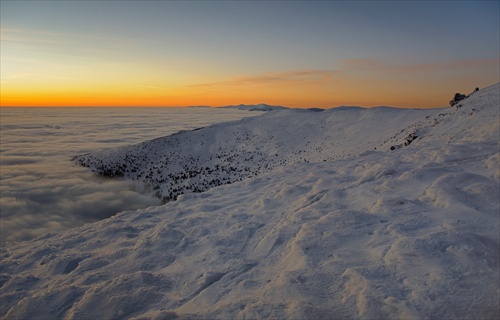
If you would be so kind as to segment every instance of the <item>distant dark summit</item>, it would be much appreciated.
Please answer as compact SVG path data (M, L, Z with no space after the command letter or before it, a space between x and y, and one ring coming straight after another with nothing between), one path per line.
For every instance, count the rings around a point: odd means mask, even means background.
M459 102L467 98L474 93L480 90L479 89L477 86L472 93L468 95L463 94L459 93L456 93L453 99L449 102L452 107L458 104L458 102Z
M238 105L231 105L220 107L223 108L227 108L243 110L252 111L271 111L281 109L288 109L288 108L281 106L277 106L269 105L262 103L263 104L251 105L246 105L242 104Z

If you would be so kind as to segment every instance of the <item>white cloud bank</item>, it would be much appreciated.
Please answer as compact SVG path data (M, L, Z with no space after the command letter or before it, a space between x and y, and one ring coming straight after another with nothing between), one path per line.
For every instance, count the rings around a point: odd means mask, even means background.
M29 240L47 233L60 231L105 218L121 211L137 209L159 204L160 200L153 196L153 190L140 182L110 180L96 177L87 170L72 164L69 160L75 155L106 147L125 145L173 133L181 129L194 128L223 120L237 119L250 114L236 110L166 109L103 109L97 108L91 109L73 108L57 109L35 108L8 109L1 108L0 139L0 195L0 239L2 243L10 241Z

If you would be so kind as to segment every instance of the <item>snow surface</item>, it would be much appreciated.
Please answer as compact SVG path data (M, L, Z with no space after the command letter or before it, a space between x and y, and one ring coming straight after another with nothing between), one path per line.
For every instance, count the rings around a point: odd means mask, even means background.
M302 110L277 110L258 116L184 132L132 146L97 152L77 157L75 161L101 174L141 180L154 185L167 204L136 211L122 212L111 218L59 234L49 234L35 240L2 247L0 270L0 317L7 319L208 319L244 319L267 318L310 319L498 319L500 315L500 163L499 83L474 93L454 108L427 110L346 107L317 112Z

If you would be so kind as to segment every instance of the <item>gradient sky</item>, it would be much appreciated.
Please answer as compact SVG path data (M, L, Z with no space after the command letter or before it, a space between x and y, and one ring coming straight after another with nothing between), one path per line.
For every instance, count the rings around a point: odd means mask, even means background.
M167 106L247 104L260 103L276 104L294 107L332 107L340 105L415 107L445 107L455 92L469 93L476 87L483 87L500 81L500 12L499 1L306 1L245 2L241 1L177 1L7 1L1 0L1 106Z

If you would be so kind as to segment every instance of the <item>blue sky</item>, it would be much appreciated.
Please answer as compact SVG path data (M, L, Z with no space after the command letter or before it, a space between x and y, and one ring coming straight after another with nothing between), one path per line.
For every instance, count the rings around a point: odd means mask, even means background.
M15 98L31 92L32 104L38 100L50 103L50 96L59 93L61 102L71 105L71 92L75 104L127 104L116 97L128 93L133 104L170 105L248 103L260 101L297 106L334 106L340 104L397 104L417 107L402 98L416 86L429 93L429 99L419 102L422 107L443 106L451 91L467 90L497 82L499 78L499 1L487 1L251 1L1 1L2 83L8 96L1 104L15 104ZM401 88L400 94L379 91L384 87ZM373 97L373 102L361 96L363 92ZM59 82L64 78L74 80L72 84Z

